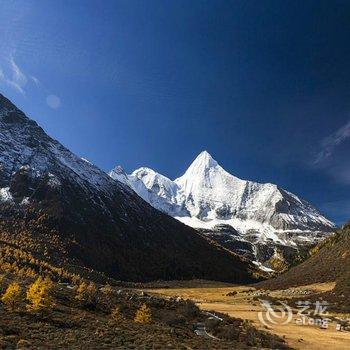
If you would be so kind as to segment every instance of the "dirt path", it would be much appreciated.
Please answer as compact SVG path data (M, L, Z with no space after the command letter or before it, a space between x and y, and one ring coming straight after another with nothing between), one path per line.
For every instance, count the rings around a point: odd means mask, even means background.
M216 287L207 284L194 287L187 288L183 286L179 288L157 289L148 290L146 292L160 294L166 297L179 297L191 299L195 301L202 310L211 310L228 314L232 316L252 321L257 328L263 329L285 338L288 344L294 348L306 350L350 350L350 332L340 332L335 329L335 323L330 323L328 329L321 329L317 326L303 325L297 325L295 321L297 317L294 312L292 322L285 325L281 324L269 324L268 328L261 323L258 318L258 313L264 309L257 300L253 300L254 293L256 293L252 287L246 286L223 286ZM294 295L298 293L310 293L332 289L334 285L330 284L313 285L300 287L293 290ZM285 292L279 291L271 293L274 297L278 297L279 293L285 297ZM227 293L232 293L229 297Z

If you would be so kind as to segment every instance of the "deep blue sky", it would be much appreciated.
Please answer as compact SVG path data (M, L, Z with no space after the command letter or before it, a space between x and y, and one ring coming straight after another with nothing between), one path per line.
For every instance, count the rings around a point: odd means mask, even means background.
M31 117L39 122L49 134L79 155L88 159L106 171L120 163L128 172L145 164L171 178L178 177L201 150L207 149L226 170L239 177L264 182L273 182L310 201L338 224L350 219L350 1L248 1L150 1L34 1L0 1L0 90Z

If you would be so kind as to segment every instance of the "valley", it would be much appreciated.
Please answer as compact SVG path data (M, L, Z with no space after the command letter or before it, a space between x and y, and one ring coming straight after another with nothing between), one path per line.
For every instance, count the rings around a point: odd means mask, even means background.
M258 299L271 298L277 300L290 300L296 297L305 297L305 292L309 299L321 293L332 291L336 283L321 283L302 286L289 289L287 294L285 290L265 291L262 293L252 285L237 285L219 284L215 282L203 281L180 282L165 283L161 286L144 290L148 293L159 295L168 298L175 298L179 297L193 300L203 310L223 313L246 320L252 321L256 327L277 335L285 339L288 345L295 349L308 349L312 350L327 349L348 350L350 341L350 331L337 331L335 320L330 323L328 329L322 329L318 326L310 325L296 325L297 314L297 309L293 308L293 317L289 324L282 324L282 319L279 323L266 326L261 323L258 318L258 313L264 310ZM328 317L336 317L350 320L350 313L339 313L330 311Z
M2 303L0 303L0 348L8 350L23 349L116 349L120 350L141 349L168 349L229 350L233 349L272 348L287 350L291 349L282 338L257 328L252 324L241 319L222 314L220 324L213 323L209 316L190 300L182 300L169 299L125 286L125 282L122 286L110 280L113 285L96 283L77 277L73 283L50 281L31 276L17 275L4 272L0 265L0 290ZM30 289L35 299L41 302L34 308L28 308L28 293ZM211 331L214 335L196 332L209 326L213 327ZM44 292L31 287L38 283L46 286ZM16 284L18 292L15 296L8 291Z
M2 0L0 8L0 350L350 350L350 128L349 97L350 75L350 1L291 1L225 0L216 1L74 0L67 1Z
M324 348L346 349L350 340L348 322L349 315L350 237L349 224L338 230L310 204L272 184L260 184L238 179L228 173L206 152L202 152L183 175L174 182L148 169L142 168L131 177L124 174L119 168L109 175L91 163L77 156L47 134L4 96L0 95L0 298L0 346L6 349L25 348L79 348L78 338L86 348L147 349L162 348L164 341L169 349L243 349L247 348L290 349L318 349L320 342ZM314 325L298 325L295 304L309 298L312 302L331 301L329 328L323 329ZM48 305L39 303L40 308L46 308L47 315L31 310L30 297L40 283L49 286ZM295 303L288 315L288 322L265 324L257 317L261 314L283 319L285 312L279 309L279 302ZM260 299L268 303L270 309L265 314ZM63 333L68 333L68 341L62 342ZM343 328L341 332L334 329L337 323ZM83 290L89 297L79 295Z

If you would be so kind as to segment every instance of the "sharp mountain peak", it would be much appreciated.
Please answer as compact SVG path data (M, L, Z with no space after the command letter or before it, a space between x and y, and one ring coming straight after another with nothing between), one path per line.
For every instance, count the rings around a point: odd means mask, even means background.
M218 165L217 161L214 159L208 151L204 150L197 156L188 169L193 168L200 168L205 169L215 167Z

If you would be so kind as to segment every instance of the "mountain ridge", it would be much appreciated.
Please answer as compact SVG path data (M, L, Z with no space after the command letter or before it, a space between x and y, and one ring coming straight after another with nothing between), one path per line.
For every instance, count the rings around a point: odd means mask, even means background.
M37 123L30 119L1 94L0 97L0 239L2 243L21 247L39 259L46 259L73 269L79 267L97 270L117 279L133 281L148 281L156 279L175 279L204 278L230 281L253 280L253 275L256 271L252 265L219 246L197 232L165 214L155 209L122 182L114 180L100 169L75 155L57 141L49 137Z
M304 200L272 183L260 183L252 181L240 179L232 175L222 168L211 156L207 151L203 151L196 158L182 176L172 180L148 167L142 167L134 171L128 176L124 171L125 177L129 183L134 181L141 180L150 194L158 191L157 195L163 198L168 198L174 203L183 200L188 201L188 197L195 195L205 200L207 196L208 201L221 203L238 201L238 203L232 203L237 206L235 213L228 213L232 215L237 214L243 216L240 212L244 205L250 205L250 210L258 211L257 205L265 204L264 199L269 196L274 201L272 204L277 206L278 214L285 214L291 217L278 218L281 222L284 221L285 229L299 229L300 225L308 229L315 229L319 227L326 230L333 229L335 225L318 212L314 207ZM297 228L293 223L291 216L298 216L297 213L287 213L288 209L291 212L293 208L283 208L283 201L288 201L289 205L293 204L299 207L296 209L307 209L300 218L300 222L296 222ZM191 216L208 219L215 219L203 215L207 213L199 213L193 212ZM279 224L277 219L272 218L271 222L276 229L283 229ZM258 192L254 203L249 203L250 197L254 192ZM254 217L262 222L269 221L270 217ZM113 178L115 175L113 169L109 174ZM220 218L220 213L216 213L216 218ZM246 213L246 219L252 218ZM226 198L229 196L235 196L236 198ZM273 213L266 213L273 217Z
M172 180L146 167L135 170L131 175L125 175L131 188L138 193L141 188L143 198L156 208L176 218L185 224L201 230L211 238L218 241L218 231L215 227L220 226L220 233L225 225L228 229L225 234L226 238L224 242L228 242L231 231L239 233L231 235L231 239L244 244L248 243L268 245L270 241L282 246L297 246L307 244L315 244L328 235L335 228L334 224L319 213L312 205L293 194L271 183L259 183L247 180L243 180L229 173L219 165L207 151L203 151L194 160L182 176ZM260 255L252 247L248 255ZM276 252L271 250L263 260L271 257ZM109 174L113 179L114 174L112 170ZM223 245L222 236L219 241ZM228 244L232 249L232 243Z

